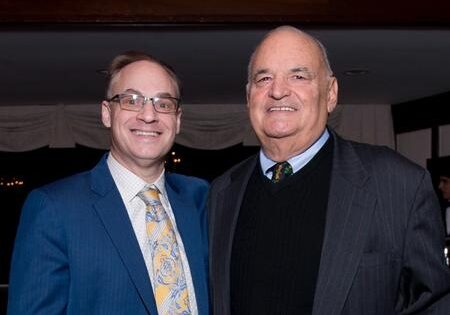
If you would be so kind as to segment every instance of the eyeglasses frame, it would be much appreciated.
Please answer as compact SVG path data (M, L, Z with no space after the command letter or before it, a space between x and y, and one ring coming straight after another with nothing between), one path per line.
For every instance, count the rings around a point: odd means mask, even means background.
M118 93L112 97L106 100L106 101L111 102L117 102L122 110L137 112L141 111L144 106L149 102L150 100L154 110L159 113L166 114L178 113L181 103L181 99L179 98L174 97L170 96L156 96L150 97L134 93ZM122 105L121 100L120 102L122 96L132 96L141 97L143 98L143 102L141 107L137 110L133 110L129 108L124 108ZM155 100L157 100L158 99L171 99L176 101L176 109L173 111L169 111L167 112L158 110L155 105Z

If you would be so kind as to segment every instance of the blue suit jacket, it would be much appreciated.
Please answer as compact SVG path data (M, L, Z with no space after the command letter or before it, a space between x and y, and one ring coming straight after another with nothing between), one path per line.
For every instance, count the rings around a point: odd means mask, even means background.
M44 314L46 315L61 314L87 315L92 314L157 314L151 285L143 258L125 207L107 166L105 157L91 171L75 175L35 190L30 193L23 208L14 250L11 269L8 309L8 315ZM208 314L207 263L207 236L205 203L208 187L206 182L196 178L169 173L166 177L166 187L168 195L186 251L192 275L198 306L199 314Z

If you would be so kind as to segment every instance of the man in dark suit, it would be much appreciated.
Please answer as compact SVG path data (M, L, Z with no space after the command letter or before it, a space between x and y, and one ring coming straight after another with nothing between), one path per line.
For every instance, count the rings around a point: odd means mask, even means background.
M165 64L146 54L138 52L128 52L115 58L112 62L106 100L102 102L102 120L104 125L111 129L111 150L93 169L34 190L27 199L23 209L12 260L8 310L9 315L43 314L47 315L58 314L134 314L208 314L206 215L205 209L208 184L203 180L165 172L164 159L179 131L181 114L179 82L174 72Z
M443 260L444 232L440 223L439 207L427 172L389 149L346 141L326 127L327 116L336 107L338 90L337 80L333 75L324 48L315 38L293 27L284 26L271 31L257 47L250 60L247 90L247 103L251 124L262 145L260 153L238 164L214 181L211 186L209 205L210 276L212 307L215 315L240 314L308 314L321 315L344 314L449 314L450 272Z

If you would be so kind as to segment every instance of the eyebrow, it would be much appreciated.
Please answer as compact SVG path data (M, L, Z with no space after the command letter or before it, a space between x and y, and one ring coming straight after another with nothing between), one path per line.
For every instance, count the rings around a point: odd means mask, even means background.
M290 70L291 73L302 72L306 72L311 73L313 72L309 70L308 67L296 67L298 68L294 68Z
M289 70L290 73L305 72L309 73L313 73L314 72L310 71L308 67L297 67ZM254 73L253 78L257 77L258 75L270 73L269 69L260 69Z
M135 94L140 96L144 96L144 94L138 90L130 88L126 90L122 93L128 93ZM170 93L166 92L162 92L160 93L156 93L158 94L151 96L154 97L154 96L161 97L173 97Z
M260 75L263 74L269 73L269 70L267 69L261 69L257 71L253 74L253 76L251 77L255 78Z
M130 93L140 95L142 96L144 94L139 91L134 89L129 88L129 89L126 90L122 93Z
M157 93L156 96L161 97L175 97L170 94L171 93L165 92L161 92L163 93Z

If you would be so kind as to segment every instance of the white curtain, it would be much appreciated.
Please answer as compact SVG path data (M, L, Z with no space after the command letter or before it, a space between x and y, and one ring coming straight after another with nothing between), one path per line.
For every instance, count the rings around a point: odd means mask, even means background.
M176 137L176 142L182 145L193 148L202 149L222 149L244 142L251 132L246 106L241 104L235 105L208 105L200 104L198 105L184 105L183 108L181 130L180 134Z
M100 105L69 105L43 106L37 105L35 106L0 106L0 151L27 151L46 146L54 148L69 147L74 147L76 143L90 147L104 149L108 148L109 144L109 131L102 124L100 118Z
M372 105L366 104L358 104L356 105L338 105L333 113L329 116L329 125L333 127L339 134L347 139L372 144L388 146L393 149L395 148L395 138L393 128L393 123L390 105L376 104Z
M46 146L55 148L62 147L73 147L77 144L94 148L105 149L109 148L109 131L102 125L100 117L100 105L81 105L29 106L0 106L0 151L27 151ZM194 105L184 104L183 108L181 134L175 139L177 143L188 147L200 149L221 149L241 143L248 145L257 145L258 143L250 127L246 106L242 104L202 104ZM345 138L375 144L394 146L394 137L389 105L339 105L329 119L329 125Z

